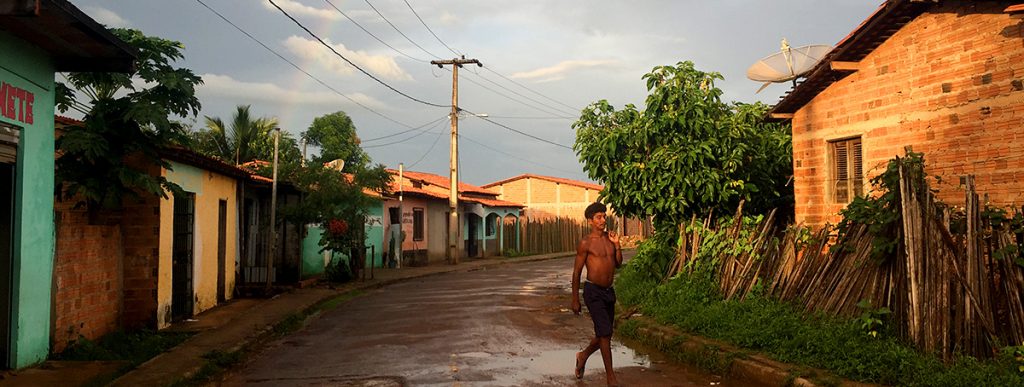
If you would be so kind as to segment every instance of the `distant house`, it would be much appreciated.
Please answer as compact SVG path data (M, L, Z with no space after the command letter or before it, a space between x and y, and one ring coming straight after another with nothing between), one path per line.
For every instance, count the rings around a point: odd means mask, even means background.
M239 202L242 206L240 212L240 230L237 290L243 294L263 293L266 285L268 273L267 260L271 260L269 275L272 284L290 286L298 283L302 277L304 237L306 237L305 226L287 222L279 216L275 218L278 240L272 256L270 249L271 228L270 217L272 209L272 179L259 175L255 171L270 164L264 161L254 161L239 166L247 173L240 186ZM302 200L301 191L288 181L279 179L276 206L280 208L298 203Z
M51 344L51 301L58 284L54 284L54 129L55 73L60 72L89 71L98 72L127 72L132 65L136 51L65 0L41 0L37 1L6 1L0 8L0 115L0 368L22 368L46 360Z
M421 263L434 262L444 262L447 256L450 180L446 177L422 172L404 171L400 180L396 170L390 170L395 181L391 189L394 195L402 195L402 203L396 198L386 200L384 221L385 225L386 245L395 246L394 242L388 243L393 239L401 238L401 234L392 231L396 225L401 225L405 240L401 242L403 254L408 261ZM461 258L483 257L499 255L506 249L515 247L506 245L518 240L513 236L505 236L503 224L508 223L517 225L523 205L515 202L498 199L498 193L476 186L460 182L458 186L460 237L463 243L458 247ZM387 250L394 255L394 247Z
M368 208L364 226L365 239L364 243L365 267L386 267L385 255L384 206L385 197L379 193L363 188L364 194L375 199L372 205ZM302 252L303 261L302 270L302 278L306 279L323 276L326 266L330 264L332 259L342 258L347 260L349 252L343 252L321 251L320 241L325 229L321 224L312 224L307 226L307 234L303 241ZM351 175L346 174L348 178L352 179Z
M906 146L925 154L927 173L940 177L938 197L949 203L963 202L964 194L959 178L969 174L975 175L979 192L987 194L990 204L1019 207L1024 201L1024 23L1018 14L1022 5L1010 6L1018 1L923 1L889 0L837 45L797 87L772 108L772 117L792 121L796 220L812 226L838 222L838 212L857 196L868 194L868 180L883 171L888 160L903 153Z
M599 200L599 195L604 186L592 183L556 177L532 174L524 174L483 185L482 188L489 189L499 193L499 199L522 203L526 206L524 216L531 220L541 221L556 218L565 218L585 221L584 211L588 205ZM650 223L636 218L621 220L616 226L616 231L625 236L647 235L651 234Z

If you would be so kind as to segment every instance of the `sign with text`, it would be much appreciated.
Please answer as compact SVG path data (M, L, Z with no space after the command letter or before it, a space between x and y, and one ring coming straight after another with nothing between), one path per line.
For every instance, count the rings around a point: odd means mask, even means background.
M0 82L0 115L8 119L13 120L30 125L34 123L33 107L35 98L34 94L9 83L5 82Z

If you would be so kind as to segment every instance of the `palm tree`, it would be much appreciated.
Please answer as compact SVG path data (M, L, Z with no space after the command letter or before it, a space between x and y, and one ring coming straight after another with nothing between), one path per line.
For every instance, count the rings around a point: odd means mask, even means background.
M237 165L257 159L266 158L272 151L272 138L270 133L278 124L277 119L263 117L255 119L250 115L250 105L238 105L229 128L221 118L205 116L207 130L197 133L197 144L204 153L215 155L225 160L234 160Z

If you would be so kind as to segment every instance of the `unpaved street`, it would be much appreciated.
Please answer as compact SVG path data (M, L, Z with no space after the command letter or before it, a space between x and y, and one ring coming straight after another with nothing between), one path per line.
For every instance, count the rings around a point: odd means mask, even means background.
M289 386L335 385L383 386L529 386L604 385L604 372L598 352L588 362L584 382L577 382L572 375L574 353L583 347L594 331L587 315L575 316L568 309L572 258L562 259L426 277L375 290L356 298L325 314L300 331L270 345L252 360L232 373L224 385ZM646 350L614 340L613 345L615 366L622 384L641 386L707 386L728 385L719 377L678 365Z

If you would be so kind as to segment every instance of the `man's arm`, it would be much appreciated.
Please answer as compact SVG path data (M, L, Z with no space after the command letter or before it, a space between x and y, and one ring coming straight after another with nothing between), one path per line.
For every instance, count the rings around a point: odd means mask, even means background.
M614 253L615 267L617 268L621 267L622 262L623 258L621 247L619 242L619 238L616 233L612 232L608 232L608 239L612 242L614 249Z
M577 315L581 313L581 305L579 301L579 291L582 269L585 263L587 256L587 245L586 243L587 239L583 239L579 243L573 269L572 280L572 296L571 307L573 311Z

